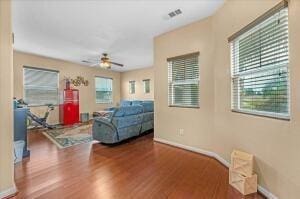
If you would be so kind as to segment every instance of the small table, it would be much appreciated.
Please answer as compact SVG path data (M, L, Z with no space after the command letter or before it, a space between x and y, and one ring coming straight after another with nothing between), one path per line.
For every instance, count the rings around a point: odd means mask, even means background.
M110 116L111 111L95 111L97 112L93 112L93 116L94 118L97 117L106 117Z

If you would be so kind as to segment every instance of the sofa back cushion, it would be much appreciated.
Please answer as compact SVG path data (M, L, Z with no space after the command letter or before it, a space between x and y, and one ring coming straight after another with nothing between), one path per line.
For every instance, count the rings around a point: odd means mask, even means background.
M120 103L120 107L129 106L133 105L132 104L132 101L126 100L122 100Z
M117 108L115 111L114 117L122 117L126 116L139 114L143 113L143 106L138 105L136 106L126 106Z
M152 101L144 101L142 102L143 110L144 113L149 112L154 112L154 102Z
M154 103L154 101L152 100L145 100L142 102L149 103Z
M132 103L133 107L135 105L141 105L143 101L139 100L133 100Z

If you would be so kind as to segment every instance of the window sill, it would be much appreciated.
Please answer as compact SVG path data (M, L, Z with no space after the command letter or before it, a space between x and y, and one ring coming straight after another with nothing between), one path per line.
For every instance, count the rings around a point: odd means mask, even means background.
M198 109L201 107L199 106L188 106L174 105L169 105L169 107L180 108L191 108Z
M113 102L96 102L96 104L106 104L113 105Z
M271 113L255 112L248 111L244 110L236 110L232 109L231 111L235 113L237 113L249 115L255 116L268 118L273 119L288 121L290 121L290 116L280 115L281 114L276 115Z

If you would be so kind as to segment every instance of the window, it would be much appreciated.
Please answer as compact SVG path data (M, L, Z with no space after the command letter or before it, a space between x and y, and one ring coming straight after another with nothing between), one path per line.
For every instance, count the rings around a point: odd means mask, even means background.
M177 57L167 59L168 63L168 84L169 90L168 96L169 106L188 107L199 107L199 64L198 66L199 53L194 53L190 54Z
M24 86L23 84L24 92L24 98L25 102L29 104L31 106L38 106L50 104L58 105L59 75L58 71L54 71L34 68L28 67L24 67L23 70L23 78Z
M134 94L135 92L135 81L129 81L129 92L130 94Z
M113 95L112 91L113 85L112 86L113 81L111 78L99 77L95 77L95 81L96 95L96 103L113 103Z
M241 112L265 116L288 119L289 117L289 72L288 67L289 63L288 40L288 11L284 3L277 11L272 10L272 14L267 17L238 36L231 41L231 54L232 76L232 107L233 111Z
M144 93L150 93L150 79L145 79L147 80L143 80L144 89Z

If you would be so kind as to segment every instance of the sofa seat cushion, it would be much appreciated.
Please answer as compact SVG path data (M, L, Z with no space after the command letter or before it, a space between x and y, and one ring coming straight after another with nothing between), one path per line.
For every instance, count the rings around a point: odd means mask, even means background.
M113 117L112 122L114 126L118 129L119 129L135 125L140 124L141 124L143 120L143 116L142 114L138 114L136 115L132 115L124 117Z
M143 112L143 107L141 106L127 106L123 107L120 107L115 110L115 112L114 116L117 117L122 117L126 116L139 114Z

